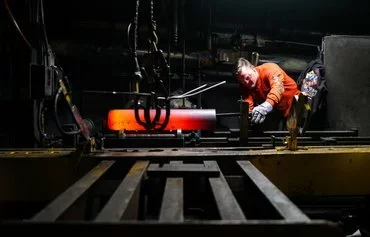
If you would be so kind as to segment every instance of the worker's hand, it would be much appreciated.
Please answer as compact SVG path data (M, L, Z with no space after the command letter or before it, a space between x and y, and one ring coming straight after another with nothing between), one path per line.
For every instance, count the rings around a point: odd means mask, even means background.
M252 110L252 117L251 122L254 123L259 124L263 122L264 122L265 119L267 114L271 112L273 110L273 106L269 103L267 102L265 102L260 105L256 107Z

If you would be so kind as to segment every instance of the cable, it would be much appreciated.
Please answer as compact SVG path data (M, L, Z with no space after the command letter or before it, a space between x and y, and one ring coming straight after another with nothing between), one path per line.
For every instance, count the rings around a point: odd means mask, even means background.
M149 51L154 52L158 51L157 45L158 43L158 37L156 33L156 23L154 19L154 5L153 0L150 1L149 10L150 14L148 30L149 30L149 34L151 34L149 38L150 47Z
M134 44L133 46L134 52L136 55L137 43L137 30L138 22L139 6L139 2L141 1L137 0L136 3L135 11L134 24Z
M146 96L146 104L144 107L140 102L141 97L137 94L134 100L134 106L136 122L142 126L147 130L154 131L159 131L164 129L168 124L170 113L170 102L168 99L168 93L158 75L157 69L161 66L165 65L164 69L168 69L168 66L162 52L157 48L158 38L156 34L156 24L154 20L154 5L153 0L150 0L149 9L150 15L148 28L149 28L150 35L148 39L150 44L147 52L154 62L160 55L159 61L163 64L159 65L150 65L150 76L153 76L155 81L155 86L163 90L165 97L165 102L166 112L164 120L162 124L160 124L161 112L162 109L158 102L159 97L156 94L155 88L151 89L150 95ZM137 0L136 4L134 22L134 42L133 49L131 49L130 40L130 33L131 25L129 25L127 33L129 49L133 53L135 64L135 70L134 77L136 80L136 92L139 93L138 82L144 77L149 80L149 76L144 67L140 69L137 56L137 30L138 26L139 4L139 0ZM144 122L139 115L139 109L143 109L144 117ZM151 108L155 108L155 114L153 120L151 117Z
M42 27L43 29L44 37L46 45L49 45L48 39L45 26L44 15L43 0L40 0L40 4L41 20Z
M58 102L60 94L63 92L63 88L61 87L60 86L55 96L54 103L54 112L56 123L56 124L58 128L63 134L68 135L76 135L80 133L81 131L80 129L73 131L65 131L62 127L59 119L58 112Z
M138 86L138 82L142 79L142 76L138 60L137 51L137 32L138 24L139 6L139 0L137 0L136 3L134 22L134 38L133 53L135 68L134 76L136 79L136 92L139 92Z
M44 16L43 0L40 0L40 6L41 22L43 33L45 46L46 60L46 65L49 66L50 66L50 53L49 48L50 50L49 43L46 31Z
M132 23L130 23L127 28L127 34L128 48L131 53L133 53L133 52L130 42L130 35L131 27Z
M42 124L43 119L44 103L44 99L41 99L40 103L39 101L39 106L37 114L37 126L39 133L40 134L41 134L43 138L48 139L47 135L44 132L43 126L44 127Z
M24 35L15 19L8 5L7 0L4 0L4 3L9 15L10 15L11 19L12 19L13 23L17 29L17 30L29 48L31 49L33 48L31 44Z
M39 106L37 114L37 129L39 133L45 140L45 144L44 144L40 141L38 137L35 136L35 138L37 142L40 146L51 147L56 144L60 144L62 141L62 139L57 137L52 138L48 137L44 130L45 130L43 123L42 125L43 119L43 114L46 107L44 106L45 100L43 99L39 102Z

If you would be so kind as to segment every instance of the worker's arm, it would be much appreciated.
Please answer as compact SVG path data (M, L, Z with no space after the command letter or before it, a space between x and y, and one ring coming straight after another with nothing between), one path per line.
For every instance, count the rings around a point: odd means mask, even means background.
M280 100L284 92L284 79L282 69L281 69L277 66L272 68L271 67L271 71L268 76L269 81L271 89L267 96L266 102L267 102L273 106L273 107L280 102Z
M269 66L267 75L266 75L269 81L270 87L271 88L267 96L266 101L252 110L252 120L250 120L254 123L261 123L265 121L266 115L272 111L274 106L279 103L282 96L284 92L284 84L283 82L284 78L284 74L282 70L278 65L274 64L270 64L267 66Z

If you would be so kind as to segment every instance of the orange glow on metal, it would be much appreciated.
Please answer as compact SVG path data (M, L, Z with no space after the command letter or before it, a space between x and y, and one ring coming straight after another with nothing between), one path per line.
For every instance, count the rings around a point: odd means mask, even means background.
M184 130L214 130L216 123L216 114L215 110L211 109L171 109L170 114L169 121L167 125L163 130L175 130L179 129ZM135 111L132 109L118 109L114 110L110 110L108 114L108 129L117 131L120 130L137 131L141 131L146 130L145 128L136 122L135 115ZM166 111L162 109L160 118L159 123L163 123L164 119L165 119ZM144 112L141 108L139 111L139 116L141 121L145 121L144 116ZM150 115L151 119L154 119L155 114L156 110L151 110Z

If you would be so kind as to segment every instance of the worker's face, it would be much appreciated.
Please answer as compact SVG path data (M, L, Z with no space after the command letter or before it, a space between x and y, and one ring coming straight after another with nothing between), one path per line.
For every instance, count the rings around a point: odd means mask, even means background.
M256 85L256 84L258 77L258 72L253 68L248 68L244 66L243 66L240 73L237 76L237 80L244 86L250 89L254 88Z

